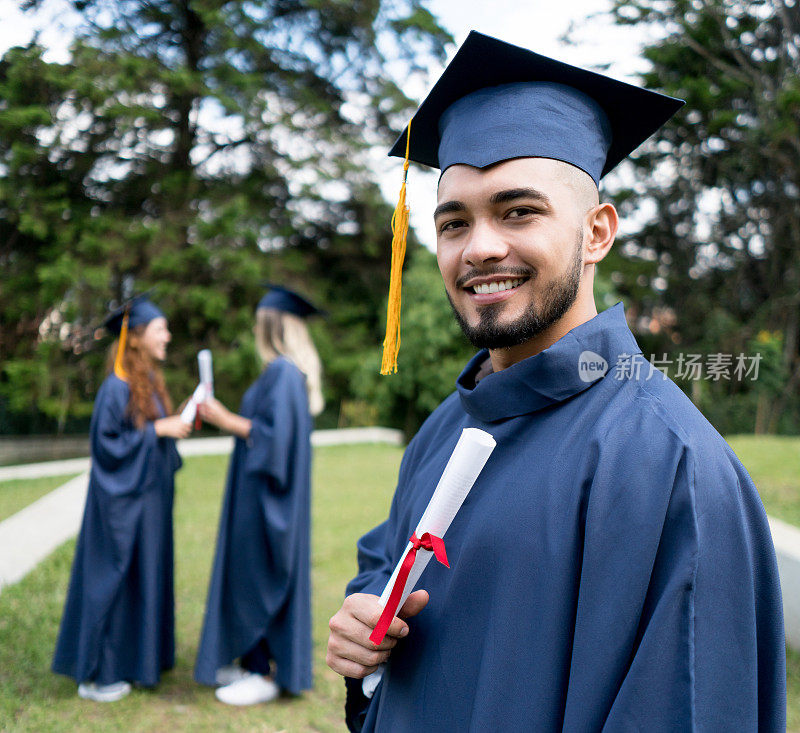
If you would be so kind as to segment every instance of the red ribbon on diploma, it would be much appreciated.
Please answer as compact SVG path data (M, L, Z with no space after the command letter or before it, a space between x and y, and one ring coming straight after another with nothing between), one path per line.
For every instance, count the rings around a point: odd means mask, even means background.
M383 640L392 621L397 611L407 580L416 558L417 550L421 548L433 552L435 557L440 563L449 568L445 547L443 539L426 532L419 539L415 532L408 540L413 544L404 559L388 600L376 626L369 638L375 645L379 645Z

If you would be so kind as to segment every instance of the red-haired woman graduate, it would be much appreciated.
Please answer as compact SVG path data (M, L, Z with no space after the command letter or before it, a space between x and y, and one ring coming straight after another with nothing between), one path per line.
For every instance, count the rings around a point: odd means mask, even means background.
M97 394L90 428L91 468L87 500L73 564L70 584L52 667L55 672L70 676L79 683L78 696L100 702L111 702L127 696L133 683L150 688L158 683L161 672L174 665L173 532L172 521L174 473L182 464L174 443L192 430L172 413L172 405L160 368L171 337L163 312L141 295L110 316L104 325L118 337L109 353L109 373Z
M238 415L213 399L200 405L201 418L236 436L220 523L215 560L194 678L205 685L223 685L215 692L218 699L231 705L248 705L272 701L282 689L296 695L311 686L310 541L310 476L312 415L322 411L319 358L305 324L305 318L320 312L299 294L275 286L257 305L255 330L256 344L265 369L244 395Z

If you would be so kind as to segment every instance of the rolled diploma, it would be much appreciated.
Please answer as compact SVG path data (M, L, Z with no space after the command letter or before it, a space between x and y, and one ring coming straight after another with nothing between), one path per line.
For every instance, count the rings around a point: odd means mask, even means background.
M201 384L205 386L205 394L204 399L212 398L214 394L213 381L212 352L208 349L203 349L198 354L198 364L200 380Z
M488 433L477 428L464 428L462 433L446 466L426 509L415 530L417 537L427 532L434 536L443 537L496 445L494 438ZM432 556L434 552L419 548L397 609L401 608L412 591ZM400 570L403 560L412 547L409 542L380 598L381 607L385 606ZM371 698L383 675L383 664L379 669L364 678L362 686L365 695Z
M185 406L180 416L181 421L187 424L191 424L195 419L198 405L204 401L206 397L206 386L201 382L196 388L193 393L192 396Z

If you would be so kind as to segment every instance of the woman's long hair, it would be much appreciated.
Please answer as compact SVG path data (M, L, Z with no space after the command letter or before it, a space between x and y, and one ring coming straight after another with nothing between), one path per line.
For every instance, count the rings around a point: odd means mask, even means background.
M265 367L280 355L290 359L306 377L306 383L310 413L315 416L321 413L324 407L324 400L321 388L321 361L303 319L291 313L269 308L261 308L256 310L256 348Z
M142 324L129 330L122 361L130 391L130 396L127 411L137 429L142 429L146 422L162 417L153 398L154 393L158 396L168 416L172 413L173 407L162 372L156 361L141 348L141 337L147 325ZM120 339L116 339L110 348L107 360L107 373L113 370Z

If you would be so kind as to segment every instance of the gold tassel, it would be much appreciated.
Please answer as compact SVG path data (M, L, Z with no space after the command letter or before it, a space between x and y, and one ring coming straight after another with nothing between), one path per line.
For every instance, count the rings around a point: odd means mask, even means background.
M387 375L397 371L397 360L400 344L400 325L401 303L402 271L405 256L409 223L409 208L406 204L406 188L409 165L409 150L411 121L408 126L402 185L400 190L399 199L391 220L391 228L393 234L389 294L387 309L387 318L386 333L383 346L383 353L380 374Z
M123 366L123 359L127 336L128 328L129 312L127 308L123 318L114 366L114 372L117 377L123 381L127 381L127 373Z

